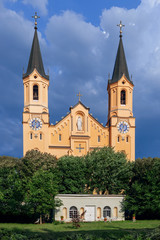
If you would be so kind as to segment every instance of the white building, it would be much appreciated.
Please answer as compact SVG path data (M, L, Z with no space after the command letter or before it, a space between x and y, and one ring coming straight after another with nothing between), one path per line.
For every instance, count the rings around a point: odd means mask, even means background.
M97 221L104 220L104 218L107 218L107 220L117 220L117 221L121 220L125 220L124 217L124 212L121 211L121 203L124 198L124 195L103 195L81 194L60 194L56 196L56 199L60 199L62 201L63 205L56 209L55 214L55 220L60 221L62 216L63 216L63 220L67 222L71 221L72 217L77 215L78 212L80 215L85 212L83 219L85 221Z

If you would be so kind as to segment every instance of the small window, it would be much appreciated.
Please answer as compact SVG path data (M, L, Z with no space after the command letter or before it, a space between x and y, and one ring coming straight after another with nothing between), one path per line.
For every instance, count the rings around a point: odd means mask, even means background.
M42 140L42 134L40 132L40 140Z
M59 141L61 141L62 137L60 133L59 136Z
M120 142L120 137L118 135L117 140L117 142Z
M104 206L103 212L103 216L104 218L111 217L111 208L107 206L105 208Z
M126 105L126 94L125 90L122 90L121 93L121 105Z
M73 206L72 206L69 211L69 217L72 218L76 218L78 214L77 215L78 211L77 213L77 208Z
M38 85L34 85L33 88L33 100L38 100L39 96L38 98Z
M129 142L129 137L127 135L126 140L126 142Z
M98 137L98 142L100 142L100 134Z
M32 141L33 136L31 132L30 134L30 138Z

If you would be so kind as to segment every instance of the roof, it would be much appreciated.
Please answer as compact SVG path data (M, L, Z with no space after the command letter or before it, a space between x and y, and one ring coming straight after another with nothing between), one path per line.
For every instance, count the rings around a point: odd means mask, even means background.
M115 64L113 72L112 79L110 80L109 81L110 84L113 83L117 82L124 74L126 78L133 84L133 83L130 78L129 76L128 69L126 61L124 49L122 39L122 35L120 35L119 47L118 48Z
M81 105L85 108L85 109L90 110L90 108L85 106L80 100L78 103L73 106L70 107L70 110L74 108L80 104Z
M28 64L27 72L24 75L23 73L23 78L24 78L30 75L34 70L35 68L41 76L48 80L49 80L49 76L45 74L42 58L39 44L38 36L37 32L37 28L35 26L35 29L33 41Z
M125 195L120 195L116 194L118 195L113 194L105 195L100 195L96 194L98 195L94 194L59 194L55 196L58 197L69 197L67 198L72 197L84 197L88 198L86 197L91 198L116 198L114 197L120 198L124 198Z

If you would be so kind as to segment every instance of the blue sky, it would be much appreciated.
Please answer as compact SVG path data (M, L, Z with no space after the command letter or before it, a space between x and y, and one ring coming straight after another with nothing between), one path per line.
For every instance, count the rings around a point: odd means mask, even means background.
M121 19L125 27L123 30L123 40L129 73L133 75L134 89L134 115L136 118L136 158L141 157L160 157L160 126L159 122L160 116L160 16L160 0L44 0L0 0L0 51L1 55L0 62L0 70L1 74L0 81L1 86L0 103L0 155L6 155L18 157L22 156L23 139L22 130L23 94L23 83L22 79L23 67L26 72L33 37L34 29L34 22L31 16L37 11L40 16L38 23L39 38L45 70L49 69L50 77L49 100L50 122L54 123L59 120L68 112L70 106L76 104L78 100L76 94L80 91L83 96L81 101L87 106L91 108L90 112L101 122L105 124L107 120L108 97L106 89L108 77L108 73L112 74L119 41L119 30L116 26Z

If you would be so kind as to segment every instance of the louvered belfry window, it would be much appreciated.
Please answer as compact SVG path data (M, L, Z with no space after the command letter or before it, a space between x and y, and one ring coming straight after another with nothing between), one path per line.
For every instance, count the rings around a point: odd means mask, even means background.
M125 90L122 90L121 93L121 105L126 105L126 94Z
M38 92L38 85L34 85L33 88L33 100L38 100L39 99Z

